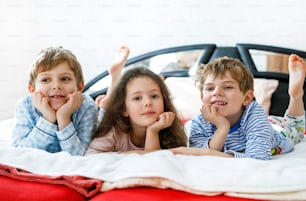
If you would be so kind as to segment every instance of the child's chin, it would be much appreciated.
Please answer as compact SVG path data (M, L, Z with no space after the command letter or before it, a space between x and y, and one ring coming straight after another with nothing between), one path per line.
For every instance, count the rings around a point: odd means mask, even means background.
M52 109L56 111L64 104L54 104L50 106L52 107Z
M150 126L156 122L156 120L151 120L153 121L148 121L145 123L145 127L149 127Z

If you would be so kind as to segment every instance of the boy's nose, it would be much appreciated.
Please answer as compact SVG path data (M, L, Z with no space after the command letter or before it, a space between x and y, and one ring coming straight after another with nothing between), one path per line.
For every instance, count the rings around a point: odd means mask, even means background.
M58 82L54 82L52 88L55 89L60 89L61 87L60 83Z
M216 89L215 87L214 94L215 95L219 95L219 96L223 95L223 90L222 89L217 87Z

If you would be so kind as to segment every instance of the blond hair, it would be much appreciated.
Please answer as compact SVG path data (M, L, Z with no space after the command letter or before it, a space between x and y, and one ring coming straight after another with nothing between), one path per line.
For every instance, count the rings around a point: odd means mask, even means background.
M239 88L243 93L245 93L249 90L253 90L254 86L254 81L252 73L249 70L240 60L228 57L221 57L205 65L203 63L199 68L196 77L196 84L200 91L201 95L203 95L202 92L203 94L204 83L208 75L212 74L215 78L219 76L223 76L228 72L229 72L233 79L238 82Z
M82 70L81 66L76 57L70 50L65 49L62 47L49 47L49 48L42 50L34 62L30 72L29 84L34 87L35 87L35 81L39 73L51 70L52 69L56 66L62 63L67 62L67 63L73 72L76 78L77 84L78 85L83 82L84 82L84 79Z

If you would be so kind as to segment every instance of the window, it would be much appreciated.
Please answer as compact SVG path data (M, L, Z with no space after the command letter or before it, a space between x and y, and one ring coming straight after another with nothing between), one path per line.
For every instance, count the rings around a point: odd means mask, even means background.
M251 57L253 58L255 65L256 66L258 71L267 72L275 72L284 73L288 74L288 64L289 54L277 53L268 51L258 50L250 50Z
M137 67L139 66L143 66L147 67L156 73L169 72L177 70L188 70L196 64L199 57L203 52L205 50L190 50L186 51L178 51L176 52L157 55L152 57L132 64L127 66L127 68Z

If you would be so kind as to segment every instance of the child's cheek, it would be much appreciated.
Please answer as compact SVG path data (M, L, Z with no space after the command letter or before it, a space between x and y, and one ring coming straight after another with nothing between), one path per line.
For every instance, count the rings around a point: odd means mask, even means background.
M201 99L202 103L206 103L205 104L210 102L207 98L207 97L202 96Z
M47 95L47 90L44 88L40 86L42 85L36 85L35 92L38 92L45 96Z

